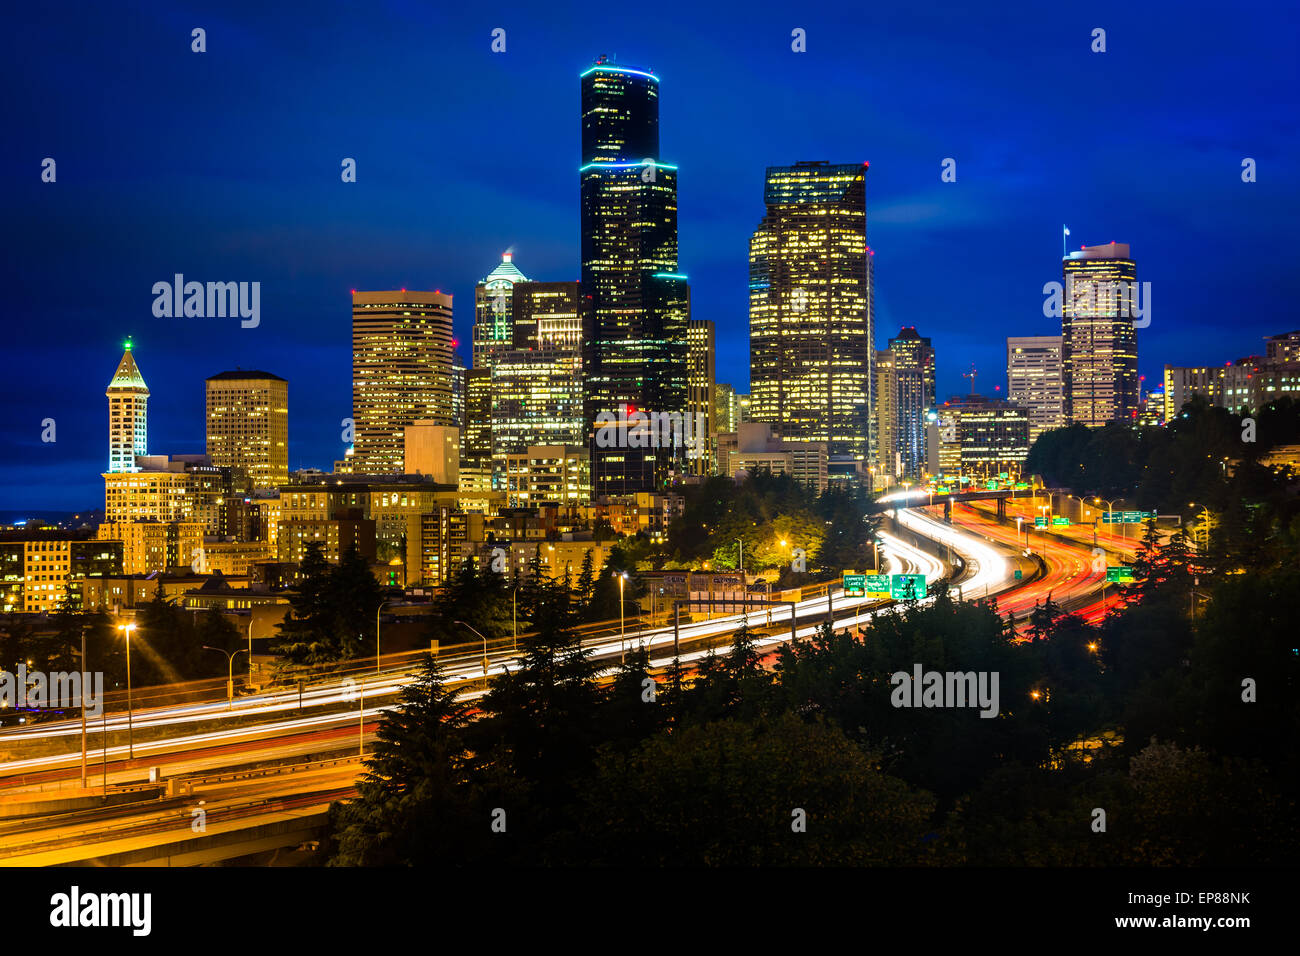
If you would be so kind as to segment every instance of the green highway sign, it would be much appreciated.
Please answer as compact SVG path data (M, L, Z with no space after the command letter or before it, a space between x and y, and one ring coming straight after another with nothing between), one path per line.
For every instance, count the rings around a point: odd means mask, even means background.
M1009 478L1009 472L1000 472L998 476L1000 479L1005 480Z
M924 575L920 574L893 574L891 578L891 597L897 600L904 600L925 598L927 592L927 587Z
M1132 582L1135 580L1134 573L1134 569L1130 566L1116 566L1106 568L1106 580L1109 582Z
M1023 482L1018 482L1013 485L1014 490L1025 490L1029 488L1029 483Z
M877 598L887 598L891 597L891 581L889 575L880 574L866 575L865 587L867 596Z
M1109 511L1103 513L1101 519L1103 523L1137 523L1157 518L1157 511Z
M951 488L947 486L941 486L936 488L934 493L941 494L947 494L951 492Z
M846 596L860 597L865 595L866 574L843 574L843 589Z
M997 490L999 486L998 481L990 479L985 483L986 490Z
M1014 572L1014 580L1022 580L1022 570L1018 568Z
M1057 516L1052 518L1052 526L1069 526L1071 523L1069 519L1065 517Z
M1036 516L1034 519L1034 527L1048 527L1048 519L1044 516Z

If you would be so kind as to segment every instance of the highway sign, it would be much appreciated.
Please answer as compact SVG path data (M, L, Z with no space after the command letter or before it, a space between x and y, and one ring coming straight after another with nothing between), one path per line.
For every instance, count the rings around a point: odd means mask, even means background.
M843 576L843 588L845 596L857 597L865 596L865 589L866 575L845 573Z
M1029 483L1025 482L1016 482L1013 486L1014 490L1026 490L1030 487Z
M1137 523L1156 518L1158 514L1154 511L1108 511L1102 513L1102 523Z
M1052 526L1069 526L1071 523L1069 519L1061 516L1056 516L1052 518Z
M1022 580L1022 570L1018 568L1014 572L1014 580Z
M891 597L897 600L904 600L925 598L927 592L927 587L924 575L920 574L893 574L891 578Z
M1005 480L1009 478L1009 472L1000 472L998 476L1000 479Z
M1134 573L1134 569L1130 566L1115 566L1106 568L1106 580L1109 582L1132 582L1135 580Z
M985 486L986 490L998 490L999 486L999 481L991 479L986 481Z
M877 598L891 598L891 581L889 575L880 574L866 575L865 588L868 597Z
M1036 516L1034 519L1034 527L1048 527L1048 519L1044 516Z

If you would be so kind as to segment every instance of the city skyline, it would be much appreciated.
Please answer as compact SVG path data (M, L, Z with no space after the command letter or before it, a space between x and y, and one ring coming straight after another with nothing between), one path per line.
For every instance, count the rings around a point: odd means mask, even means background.
M349 289L436 288L452 294L459 353L467 358L473 286L510 247L529 276L552 282L577 278L575 77L603 50L654 68L666 89L660 118L662 154L680 168L680 270L691 278L692 316L718 324L717 380L749 392L745 245L763 211L756 199L765 167L806 158L873 163L866 203L876 267L876 349L907 325L936 342L939 398L966 391L959 374L976 363L983 393L1004 379L1004 337L1060 332L1041 314L1042 284L1061 276L1053 245L1062 220L1085 245L1124 239L1157 291L1152 326L1139 333L1140 372L1152 389L1165 365L1201 365L1261 352L1262 338L1293 326L1282 308L1296 279L1283 268L1282 244L1266 241L1298 197L1282 173L1293 132L1263 123L1277 97L1263 60L1235 60L1234 93L1197 98L1192 66L1159 61L1174 44L1165 39L1148 64L1117 43L1105 56L1092 55L1063 14L1019 68L1071 64L1077 77L1038 91L1002 89L1007 132L1023 151L975 144L967 121L912 119L907 108L934 99L956 68L937 69L934 77L878 59L870 81L900 95L870 108L887 133L846 114L832 135L815 119L831 106L810 97L820 81L862 76L829 20L808 20L809 53L793 54L777 25L743 27L739 69L773 94L765 104L786 118L780 135L747 138L735 116L700 115L701 98L753 109L654 23L633 37L632 23L613 17L580 49L537 51L525 20L510 33L508 52L490 60L486 31L473 68L481 82L449 107L453 120L528 81L537 116L519 117L518 147L466 174L476 207L450 205L457 181L425 151L388 166L367 137L313 134L314 158L275 139L255 153L225 142L237 165L253 163L255 185L197 163L235 202L227 213L184 175L195 164L174 145L152 160L158 179L141 209L132 214L130 164L144 147L126 135L114 146L65 134L39 113L20 116L19 128L43 134L27 169L12 155L10 213L39 238L15 256L10 286L17 315L45 314L72 333L51 341L47 322L16 322L11 344L32 358L31 370L3 385L7 409L3 437L12 466L0 490L0 510L93 507L101 462L103 354L131 334L150 374L150 452L177 455L203 451L203 378L240 365L285 376L297 396L290 424L289 468L327 467L343 454L339 422L350 414L346 296ZM1120 70L1151 83L1183 81L1200 129L1135 105L1137 122L1199 147L1174 170L1160 170L1159 156L1044 141L1027 127L1046 93ZM149 310L152 283L177 271L206 280L261 281L264 290L261 325L242 329L238 320L155 318ZM1180 281L1176 258L1215 239L1222 243L1222 270L1246 291L1238 296L1211 275L1202 289ZM92 196L86 170L94 167L100 215L129 226L126 254L69 227ZM971 58L986 30L1001 30L1014 48L1015 25L1004 15L987 22L956 15L970 42L944 41ZM1195 30L1149 12L1106 15L1134 30ZM84 277L93 292L84 303L48 278L53 262ZM266 207L267 183L301 179L310 159L320 176ZM1194 188L1214 214L1191 220L1166 202ZM164 24L143 22L126 46L165 43ZM1260 182L1244 185L1228 148L1261 163ZM1051 204L1030 214L997 191L1014 187ZM216 238L184 239L186 217L217 221ZM51 392L38 386L49 368L66 369L70 387ZM61 158L57 182L41 184L38 163L45 154ZM339 183L338 162L356 155L358 183ZM723 145L696 141L706 123L732 134ZM907 14L893 15L902 50L912 44ZM42 444L40 422L48 416L59 424L57 443ZM957 182L940 182L940 159L957 157ZM300 221L331 225L320 238L304 234ZM431 173L427 186L412 187L408 175L420 167ZM291 169L269 168L262 153L286 156ZM1223 327L1224 301L1247 313ZM1011 76L994 69L980 84L1008 85ZM478 190L487 172L499 177L494 194ZM170 58L162 68L184 70L190 62ZM168 201L175 212L150 219ZM463 71L469 52L451 58ZM952 281L928 280L939 269Z

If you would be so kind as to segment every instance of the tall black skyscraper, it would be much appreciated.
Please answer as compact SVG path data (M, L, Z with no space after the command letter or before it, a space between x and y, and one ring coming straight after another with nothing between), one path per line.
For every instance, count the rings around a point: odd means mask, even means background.
M584 315L585 413L592 440L593 490L596 494L620 494L649 490L661 485L674 461L683 460L685 448L665 439L661 428L599 429L597 416L647 413L684 415L687 401L687 330L690 296L685 276L677 273L677 168L659 161L659 80L649 71L617 65L603 56L581 76L582 117L581 198L581 292L587 300Z

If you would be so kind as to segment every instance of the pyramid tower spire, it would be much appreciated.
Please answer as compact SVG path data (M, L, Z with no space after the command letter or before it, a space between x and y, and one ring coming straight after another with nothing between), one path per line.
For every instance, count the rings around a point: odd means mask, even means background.
M147 403L149 391L133 355L132 341L127 339L121 359L106 391L109 400L110 458L109 473L139 471L134 458L147 454Z

